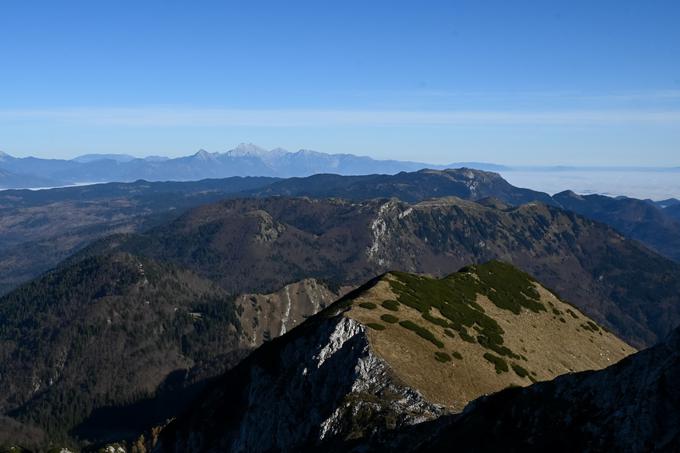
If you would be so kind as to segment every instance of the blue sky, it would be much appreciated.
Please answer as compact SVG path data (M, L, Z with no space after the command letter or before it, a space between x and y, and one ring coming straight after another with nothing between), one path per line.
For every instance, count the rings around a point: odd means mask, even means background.
M199 2L159 1L61 2L9 0L0 3L0 149L17 156L68 157L90 152L184 155L201 148L222 152L245 140L266 147L302 148L441 163L476 160L511 164L680 165L680 1L420 1Z

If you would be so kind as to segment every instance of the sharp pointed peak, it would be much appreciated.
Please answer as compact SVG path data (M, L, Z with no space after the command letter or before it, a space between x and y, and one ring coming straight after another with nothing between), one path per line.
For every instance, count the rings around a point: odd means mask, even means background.
M211 159L216 157L218 153L212 153L204 149L200 149L192 156L194 157L202 159Z

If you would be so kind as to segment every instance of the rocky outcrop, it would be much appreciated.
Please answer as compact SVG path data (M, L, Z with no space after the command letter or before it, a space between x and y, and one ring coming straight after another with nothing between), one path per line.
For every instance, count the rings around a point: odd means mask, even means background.
M195 408L189 417L179 419L168 427L162 435L156 451L216 451L223 450L235 452L277 451L295 451L354 436L362 437L432 419L446 411L442 407L429 403L415 390L405 386L393 378L389 366L371 350L365 326L341 314L317 320L286 336L266 345L225 377Z

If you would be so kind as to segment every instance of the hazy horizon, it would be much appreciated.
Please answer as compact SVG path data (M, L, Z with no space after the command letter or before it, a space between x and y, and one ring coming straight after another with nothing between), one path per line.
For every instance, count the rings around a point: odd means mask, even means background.
M436 168L458 168L466 164L479 169L496 172L513 185L540 191L553 195L566 190L570 190L581 195L598 194L616 197L621 196L643 199L650 199L658 201L673 198L680 199L680 167L639 167L591 166L587 167L569 166L515 166L486 162L451 162L443 164L431 163ZM29 187L30 190L42 190L61 187L98 184L103 181L94 182L83 180L79 180L74 183L68 183L60 185ZM253 143L243 143L232 149L252 150ZM331 166L321 173L343 173L334 171ZM421 162L422 168L426 168L430 163ZM363 173L381 173L373 171ZM486 168L496 166L500 168Z
M13 2L5 6L0 22L0 49L9 68L0 73L0 149L12 155L63 158L92 153L181 156L198 149L221 150L225 143L237 143L246 138L268 148L300 149L437 163L476 161L515 165L555 165L680 166L680 5L676 2L558 2L548 5L433 1L415 9L409 2L344 2L326 6L308 2L259 5L208 2L202 6L154 1L144 2L41 4Z
M478 160L451 160L438 162L419 160L416 155L413 159L396 159L375 157L368 154L357 154L350 151L339 153L331 153L321 150L304 147L293 149L288 149L278 146L271 148L265 148L251 142L242 142L234 146L225 147L215 150L201 148L181 154L174 155L166 154L156 154L136 155L124 152L99 153L97 152L73 154L62 156L46 156L28 153L17 154L0 149L0 155L5 154L15 158L34 157L44 159L55 159L72 160L87 156L113 156L128 157L137 159L158 158L171 159L191 156L201 151L211 153L224 154L238 148L242 145L254 146L265 151L272 151L281 150L291 153L302 151L311 151L326 154L346 154L361 157L366 157L377 160L394 160L408 162L415 162L440 166L469 163L495 165L506 167L510 170L524 171L547 170L557 171L561 169L568 171L572 169L600 171L618 171L622 170L629 171L647 171L656 169L661 170L665 169L672 170L680 169L680 165L608 165L604 164L598 165L573 165L557 162L546 164L535 164L531 165L519 163Z

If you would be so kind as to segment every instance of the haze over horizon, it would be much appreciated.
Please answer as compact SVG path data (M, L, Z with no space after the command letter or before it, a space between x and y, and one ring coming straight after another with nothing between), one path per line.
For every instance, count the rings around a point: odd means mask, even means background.
M680 5L673 1L635 2L559 2L539 7L531 3L429 2L419 9L406 2L345 2L328 6L310 2L257 4L209 2L203 6L162 2L96 4L76 1L63 4L13 2L5 5L0 22L0 50L10 69L0 72L0 149L17 157L69 158L88 153L183 156L201 148L220 152L245 139L266 148L305 149L438 164L472 161L510 165L641 166L680 166L680 113Z
M153 181L173 180L180 181L237 176L253 176L302 177L314 174L333 173L340 175L392 174L402 172L412 172L428 168L437 170L465 167L498 173L513 185L540 191L552 195L568 190L584 195L599 194L615 197L620 196L661 201L673 198L680 199L680 167L564 166L511 166L486 162L451 162L439 164L425 162L373 160L350 154L331 155L313 150L290 151L279 148L268 150L251 143L242 143L232 148L219 152L199 151L189 155L170 159L160 156L149 156L142 161L128 154L88 154L79 156L71 162L49 160L13 159L0 152L0 173L5 166L21 174L11 182L0 183L0 191L15 188L46 189L115 181L131 181L142 179ZM64 170L64 164L76 165L69 172ZM98 166L97 160L103 172L98 172L88 165ZM39 168L37 175L31 173Z
M539 165L521 164L515 164L507 162L496 162L480 160L435 162L415 159L392 159L388 156L384 158L379 158L366 154L355 154L351 152L327 153L322 150L312 149L305 147L294 149L286 149L279 146L272 148L265 148L251 142L241 142L237 145L223 147L219 149L206 149L202 148L175 155L161 154L133 154L125 152L101 153L96 152L88 153L71 154L61 157L42 156L34 154L13 154L0 149L0 156L10 156L14 158L20 158L32 157L42 159L57 159L87 161L97 159L113 159L123 162L134 159L171 159L194 156L204 152L211 154L223 155L239 151L243 149L253 149L258 152L269 153L283 152L293 154L301 152L308 152L331 155L349 155L359 157L365 157L379 161L384 160L393 160L401 162L414 162L426 164L431 164L436 167L451 165L478 164L491 167L504 167L508 170L533 172L545 170L549 172L577 170L586 171L638 171L679 170L680 166L670 165L608 165L604 164L598 165L569 165L560 163Z

